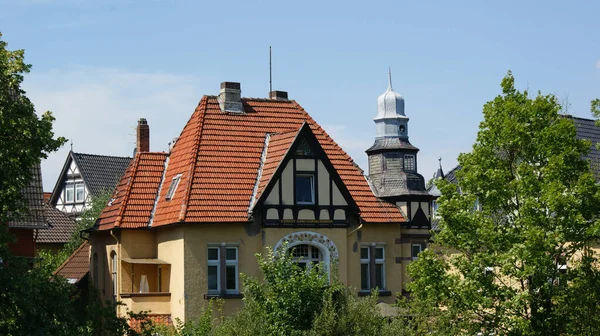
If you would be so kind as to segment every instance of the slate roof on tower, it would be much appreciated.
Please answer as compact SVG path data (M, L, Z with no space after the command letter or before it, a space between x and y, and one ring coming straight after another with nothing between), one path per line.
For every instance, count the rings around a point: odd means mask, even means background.
M292 100L242 98L243 112L222 112L217 96L204 96L181 133L170 154L158 153L138 153L118 185L111 205L104 209L96 226L98 230L109 229L116 226L131 227L160 226L183 222L194 223L217 223L221 222L242 223L249 221L249 212L255 197L259 196L304 123L308 125L358 207L362 220L367 223L405 222L399 209L394 205L380 200L375 197L362 171L353 161L311 117L299 104ZM170 199L165 199L174 180L179 181ZM151 170L153 177L143 183L137 183L140 176L147 176ZM134 216L126 212L134 205L132 195L137 195ZM270 137L266 159L262 156L267 137ZM159 194L157 202L153 196ZM156 155L152 159L148 155Z

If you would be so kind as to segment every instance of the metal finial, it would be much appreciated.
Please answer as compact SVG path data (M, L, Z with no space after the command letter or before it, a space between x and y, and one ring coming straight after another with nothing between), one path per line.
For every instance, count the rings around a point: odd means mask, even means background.
M72 153L73 150L73 143L71 140L70 145L70 149Z
M388 78L389 76L388 80L389 78L389 84L388 88L391 90L393 89L392 86L392 80L391 71L391 67L389 67Z
M440 156L439 159L438 158L440 169L441 167L441 163L442 159Z

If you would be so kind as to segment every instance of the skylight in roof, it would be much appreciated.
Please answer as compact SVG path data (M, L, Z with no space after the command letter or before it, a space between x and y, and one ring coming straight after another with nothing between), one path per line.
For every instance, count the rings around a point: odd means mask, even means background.
M180 180L181 174L178 174L173 178L165 198L166 200L170 200L173 196L177 188L178 184Z

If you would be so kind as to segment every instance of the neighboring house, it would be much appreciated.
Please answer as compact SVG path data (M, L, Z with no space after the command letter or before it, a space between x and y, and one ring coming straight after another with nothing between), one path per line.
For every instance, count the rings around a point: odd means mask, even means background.
M224 310L228 314L241 307L244 289L239 275L260 276L255 254L264 252L268 245L280 251L283 245L292 250L300 267L310 268L314 263L323 262L329 272L335 270L341 282L358 289L360 295L369 295L371 290L378 287L381 300L388 303L396 302L395 294L403 292L407 281L406 266L428 244L430 224L429 217L431 196L426 191L423 177L418 174L417 148L408 142L408 119L404 112L404 99L390 88L378 98L375 144L366 151L369 158L369 175L365 176L354 162L296 101L288 100L286 92L272 91L269 98L241 98L240 83L223 82L219 95L203 97L169 153L149 151L139 145L147 142L138 124L138 151L118 184L114 194L90 233L91 255L91 280L106 298L123 302L130 311L148 310L167 319L194 320L210 298L225 298Z
M73 234L76 229L76 220L48 204L44 204L44 210L47 221L49 225L48 229L42 230L39 231L36 236L36 253L42 250L46 250L51 252L56 253L67 243L68 243Z
M53 274L66 278L69 283L77 285L83 290L87 290L87 284L90 262L90 244L85 240L80 246Z
M42 178L40 165L38 163L32 170L31 180L29 184L22 192L28 211L20 216L19 220L12 221L8 222L9 232L14 235L15 239L14 243L9 243L9 249L15 256L19 256L31 258L35 257L36 251L36 236L41 228L43 231L49 227L44 209L43 199Z
M74 217L78 217L90 205L91 197L98 196L105 192L112 192L131 161L130 157L121 157L79 153L70 151L55 186L49 201L50 204L60 210Z

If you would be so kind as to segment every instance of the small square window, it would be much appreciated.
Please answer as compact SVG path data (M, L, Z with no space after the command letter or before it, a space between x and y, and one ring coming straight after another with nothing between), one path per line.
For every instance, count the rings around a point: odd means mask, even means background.
M296 178L296 204L314 204L314 175L297 175Z
M181 174L179 174L173 178L169 188L165 197L166 200L171 200L176 190L181 177Z
M226 253L226 260L237 260L237 248L227 248Z
M379 260L383 260L384 258L384 248L382 247L377 247L375 250L375 259Z
M219 249L217 248L209 248L208 251L208 260L219 260Z
M369 248L361 248L361 260L368 260L369 258Z

